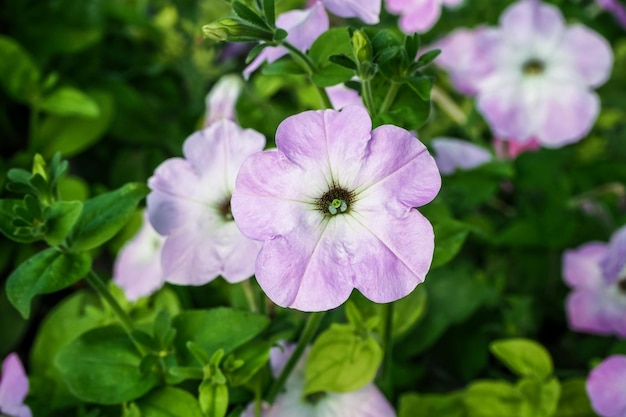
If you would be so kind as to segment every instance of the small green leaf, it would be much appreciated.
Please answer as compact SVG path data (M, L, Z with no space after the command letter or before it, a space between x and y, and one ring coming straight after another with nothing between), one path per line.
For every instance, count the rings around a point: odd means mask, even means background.
M40 104L40 109L45 112L61 116L81 116L93 118L97 117L100 113L100 109L97 102L85 93L75 88L66 86L54 90L51 94L44 98Z
M237 15L243 19L260 27L271 29L260 16L253 10L240 1L236 0L231 3L233 10Z
M493 417L518 416L522 406L523 400L522 396L514 386L507 382L503 381L474 381L467 389L463 397L463 402L470 417Z
M64 241L71 229L80 216L83 205L80 201L58 201L53 203L48 208L46 212L46 230L45 241L51 246L58 246Z
M22 207L22 201L17 199L0 199L0 232L10 239L20 243L30 243L38 240L42 237L31 235L33 234L23 235L19 234L19 228L13 222L15 216L15 207Z
M437 49L433 50L431 50L425 53L419 58L415 64L415 67L418 68L425 66L433 62L441 52L441 50Z
M462 247L470 231L470 227L464 223L448 218L444 218L435 222L433 227L435 235L435 249L431 269L440 266L452 260Z
M430 96L433 83L431 79L425 76L421 76L417 77L411 77L406 79L408 86L423 100L430 100Z
M87 254L80 254L62 253L52 247L41 252L22 263L7 279L6 288L8 298L11 302L25 318L29 318L31 299L37 295L58 291L71 285L86 275L91 267L91 257Z
M270 64L264 66L262 70L262 74L267 75L280 75L278 76L287 75L305 75L306 71L298 64L294 61L290 57L286 56Z
M245 63L248 64L254 60L266 47L271 46L267 43L260 43L251 49L245 60Z
M561 391L560 383L555 377L546 382L532 377L530 378L524 378L519 381L516 388L521 392L525 400L520 413L520 417L549 417L553 416L557 408Z
M155 386L159 380L158 375L152 373L142 374L140 368L142 358L131 340L123 329L117 326L109 326L93 329L83 334L63 348L56 360L56 364L72 393L84 401L99 404L117 404L133 400L142 396Z
M319 37L315 41L312 45L308 53L309 56L316 65L321 67L329 63L329 57L335 55L344 55L351 58L353 57L351 41L350 40L350 36L346 27L342 27L338 28L333 28L325 32Z
M275 0L263 0L263 9L265 16L266 20L270 27L275 27Z
M333 324L330 328L320 335L312 346L307 360L305 385L303 395L326 391L341 392L348 392L360 389L373 380L382 360L383 352L379 344L371 337L364 338L360 335L356 335L352 326Z
M520 376L535 376L542 379L550 376L553 371L553 367L552 360L547 350L541 345L534 341L527 339L515 338L495 341L490 346L491 352L506 366L513 372Z
M27 52L20 44L10 37L4 36L0 36L0 85L14 98L22 102L31 104L37 99L40 87L39 84L41 76L41 72Z
M347 56L344 54L339 54L337 55L332 55L328 58L330 62L341 66L356 72L357 67L355 62Z
M101 245L113 237L126 223L130 219L138 204L148 192L148 188L144 184L136 183L130 183L118 189L91 199L85 202L81 215L72 230L68 238L70 249L76 252L80 252L90 250Z
M406 35L404 44L407 56L410 60L415 58L420 47L421 40L419 35L420 34L416 33L411 36Z
M227 411L229 399L228 392L228 388L226 384L215 384L206 379L201 384L199 388L199 400L201 408L206 417L224 417Z
M238 348L233 352L232 357L236 360L243 360L243 365L229 372L226 371L227 365L224 366L230 386L234 387L242 385L249 381L269 360L270 349L272 345L270 342L254 340Z
M188 392L179 388L166 386L153 391L135 402L141 411L141 417L204 417L196 398Z
M462 402L462 393L454 393L445 395L437 394L423 394L411 393L401 395L398 410L398 417L466 417L465 409Z

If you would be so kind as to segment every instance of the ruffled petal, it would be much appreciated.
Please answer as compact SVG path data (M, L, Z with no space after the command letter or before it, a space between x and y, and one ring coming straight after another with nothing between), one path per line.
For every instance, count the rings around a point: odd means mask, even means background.
M500 25L502 29L502 35L506 37L512 44L526 49L533 48L539 49L543 51L548 50L553 51L555 45L559 42L565 28L565 23L562 15L558 8L552 5L543 3L537 0L522 0L514 4L506 9L500 18Z
M249 239L244 236L237 230L237 234L233 233L232 240L229 245L225 245L219 252L222 259L223 267L221 274L226 281L233 283L240 282L251 277L255 272L255 266L256 258L263 243Z
M381 0L321 0L326 8L336 15L342 17L356 17L360 19L365 23L370 24L375 24L379 22L379 17L381 9Z
M600 267L600 262L605 256L607 252L607 244L599 242L591 242L574 249L565 251L563 258L563 276L566 283L572 288L589 289L601 288L605 285L602 276L602 271Z
M363 103L359 93L354 90L349 88L342 84L339 84L325 89L328 95L332 105L336 109L341 109L349 105L358 105L363 106Z
M29 381L17 353L10 353L4 360L2 364L2 371L0 379L0 412L21 417L30 417L31 413L29 408L22 404L27 395L29 388Z
M614 355L606 359L591 371L587 381L586 388L594 410L602 416L611 417L621 417L626 415L626 382L626 356L620 355Z
M606 311L604 303L609 301L602 290L593 291L584 289L575 291L568 296L566 303L567 316L570 328L577 331L588 333L604 335L608 335L613 333L613 323L607 319Z
M432 140L431 145L436 152L435 160L439 169L442 174L453 174L457 168L466 170L475 168L492 160L492 154L484 148L463 140L454 138L436 138Z
M371 205L373 209L385 207L388 201L399 201L407 208L421 206L433 200L439 191L441 184L441 178L435 160L428 152L425 145L404 129L391 125L384 125L377 128L372 132L366 156L354 177L355 189L357 194L358 204L362 204L361 200L369 197L375 199L376 203Z
M556 61L561 61L562 65L566 65L570 71L575 73L586 86L596 87L606 82L610 75L613 63L613 54L610 44L602 36L582 25L576 24L567 28L557 50L554 52L556 56L552 58Z
M608 246L605 256L600 262L600 266L602 270L602 274L605 282L612 283L618 280L626 279L626 227L623 227L614 233Z
M156 231L160 234L166 236L190 223L194 223L199 218L217 218L212 209L198 201L175 196L159 191L152 191L147 197L147 208L150 222Z
M219 120L226 119L235 121L235 106L243 85L241 78L233 74L222 76L207 95L205 99L206 110L204 124L205 128Z
M535 110L543 119L536 131L536 136L545 147L560 147L577 141L586 136L591 129L599 113L600 107L599 99L596 93L574 84L553 85L549 91L545 90L543 106L543 111Z
M437 21L441 14L441 7L440 0L418 0L417 2L413 1L408 2L404 1L392 1L388 2L388 7L391 12L400 13L399 25L402 31L406 33L412 33L417 32L422 33L428 31Z

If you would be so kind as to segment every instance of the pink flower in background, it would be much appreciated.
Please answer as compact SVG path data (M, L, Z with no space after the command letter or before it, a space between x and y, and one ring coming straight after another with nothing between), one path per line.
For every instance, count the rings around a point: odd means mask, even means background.
M335 15L342 17L356 17L368 24L375 24L379 22L379 17L381 9L381 0L321 0L324 6Z
M235 109L235 105L243 87L243 80L237 75L231 74L222 76L207 95L205 99L206 109L204 124L205 128L218 121L224 119L236 121Z
M613 58L610 46L604 38L584 26L576 24L567 27L559 10L554 6L534 0L522 0L507 8L501 16L499 28L481 28L473 32L455 32L451 38L445 39L438 46L448 47L459 52L439 60L439 64L448 69L454 82L462 91L477 95L477 105L497 137L513 138L521 144L536 138L545 147L559 147L579 140L585 136L591 128L599 112L599 100L597 94L591 89L604 83L610 75Z
M149 221L147 210L143 217L143 222L140 230L119 252L114 264L113 273L113 281L123 290L126 297L129 301L135 301L141 297L148 296L162 287L164 282L163 272L161 266L161 253L165 239L155 231Z
M278 16L276 22L276 26L288 32L286 40L297 48L302 51L308 50L316 39L329 28L329 21L328 16L321 2L316 2L311 8L304 10L295 10L284 13ZM276 46L268 46L244 69L243 74L246 79L266 61L272 63L288 53L287 48Z
M622 355L614 355L607 358L592 370L588 377L586 384L586 389L594 411L603 417L626 417L626 356Z
M416 32L422 33L430 30L438 20L441 14L441 9L444 5L449 6L456 6L464 0L386 0L386 6L389 11L395 14L400 14L399 25L401 30L410 34Z
M622 27L626 28L626 7L622 4L621 4L619 0L596 0L596 2L601 8L606 10L612 13L617 21Z
M521 142L514 139L503 139L496 137L493 140L493 146L498 158L503 159L514 159L524 152L532 151L540 149L541 145L536 138L532 138L529 140Z
M373 383L369 384L357 391L346 393L325 392L313 401L307 401L302 395L305 383L305 366L308 353L305 353L302 357L285 383L286 390L276 398L275 404L263 406L262 417L395 417L396 413L384 396ZM293 352L295 345L290 345L282 349L275 347L270 350L270 363L274 376L278 376ZM244 412L241 417L254 417L253 403Z
M254 262L260 246L259 242L247 239L240 233L230 211L231 196L237 173L242 162L250 155L263 149L265 145L265 138L257 132L250 129L243 129L230 120L224 119L190 136L183 145L184 158L173 158L165 161L156 169L148 184L152 191L147 198L148 211L151 223L158 232L166 237L162 252L162 264L165 280L172 283L187 285L203 285L220 275L230 282L239 282L254 275Z
M621 337L626 337L626 272L623 267L626 262L624 256L624 239L626 232L626 228L622 228L613 237L610 243L592 242L583 245L576 249L565 251L563 259L563 273L565 282L573 289L566 302L567 314L570 327L575 330L589 333L606 335L615 334ZM603 273L603 268L612 274Z
M371 131L371 118L362 106L347 106L340 112L332 110L303 112L285 119L278 128L276 135L277 149L251 155L241 167L232 200L233 215L243 235L264 242L256 263L256 278L266 294L278 305L306 311L318 311L332 309L343 303L355 287L374 302L390 302L405 296L424 280L433 256L434 238L431 224L415 208L430 202L439 191L441 179L435 163L423 144L407 131L396 126L384 125Z
M467 170L472 169L491 161L493 158L492 154L486 149L463 140L454 138L436 138L432 140L431 145L435 152L435 160L440 172L447 175L453 174L458 169Z
M16 353L11 353L3 360L0 381L0 414L12 417L32 417L31 411L28 406L24 405L24 400L27 395L29 387L29 382L19 358Z

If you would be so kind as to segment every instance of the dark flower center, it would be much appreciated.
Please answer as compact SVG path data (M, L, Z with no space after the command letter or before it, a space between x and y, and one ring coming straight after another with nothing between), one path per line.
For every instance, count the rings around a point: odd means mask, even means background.
M326 392L321 391L323 392L317 392L309 394L305 396L305 401L310 404L314 405L326 397Z
M523 66L523 70L524 74L529 75L537 75L543 73L545 68L544 62L538 59L531 59L527 61L526 61Z
M318 210L320 210L324 215L331 216L348 213L354 200L354 193L343 188L337 185L333 185L322 197L318 199L316 205Z
M229 196L225 199L219 205L218 203L217 209L219 214L224 220L229 221L233 221L234 219L231 210L231 197Z

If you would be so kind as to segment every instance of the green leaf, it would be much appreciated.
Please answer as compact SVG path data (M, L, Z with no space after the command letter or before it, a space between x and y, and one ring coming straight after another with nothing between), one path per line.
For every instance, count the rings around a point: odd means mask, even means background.
M76 252L88 251L101 245L113 237L126 223L131 217L138 204L148 193L148 189L144 184L136 183L130 183L118 189L93 198L85 202L81 215L72 230L68 238L70 249Z
M266 20L271 28L275 26L275 0L263 0L263 9L265 16Z
M596 415L593 410L586 391L586 379L582 378L578 379L572 379L561 382L561 393L557 410L553 417L595 417Z
M58 151L65 157L73 156L92 146L101 138L112 121L114 106L113 99L109 93L102 91L96 90L87 92L88 97L98 106L99 112L96 117L88 117L76 115L50 115L42 120L34 134L34 148L48 158Z
M469 386L463 396L463 402L466 408L468 417L492 417L519 416L519 412L522 406L523 399L521 395L515 387L509 383L504 381L476 381Z
M449 218L435 222L433 227L435 235L435 249L431 269L442 265L453 259L456 254L460 251L471 229L467 224Z
M384 124L394 124L409 130L418 130L427 120L430 114L431 105L429 100L424 100L411 88L400 88L393 103L387 112L379 115L374 119L374 127ZM373 96L376 105L379 109L390 88L389 82L380 76L376 76L372 82Z
M534 341L527 339L515 338L495 341L490 346L491 352L506 366L513 372L520 376L535 376L542 379L551 375L553 371L553 367L552 360L547 350L541 345Z
M429 64L435 60L440 54L442 50L436 49L427 52L420 56L420 57L415 64L415 69L420 68Z
M262 70L262 74L267 75L305 75L306 71L298 64L289 57L288 56L280 59L270 64L264 66Z
M229 399L228 392L228 388L226 384L215 384L206 379L201 384L199 388L199 400L201 409L206 417L224 417L227 411Z
M550 417L554 415L558 405L561 389L559 381L555 378L551 378L548 382L544 382L535 378L523 378L517 383L517 388L522 394L525 400L520 413L520 417Z
M465 409L462 402L462 394L458 393L454 393L445 395L435 394L423 394L412 393L402 395L399 400L398 417L466 417Z
M178 388L167 386L153 391L135 402L141 411L141 417L204 417L197 399L188 392Z
M354 70L349 69L344 66L334 63L330 60L330 56L341 55L348 57L352 57L352 47L350 41L350 37L347 28L344 27L340 28L333 28L325 32L314 42L309 51L309 56L318 69L314 73L312 79L315 84L320 87L326 87L338 84L346 81L355 75Z
M430 100L431 91L433 83L431 79L425 76L420 76L418 77L412 77L405 79L408 85L421 99L426 101Z
M215 308L210 310L190 310L182 313L173 318L172 325L177 331L174 343L181 360L180 365L194 366L198 364L186 346L188 341L192 341L201 347L207 352L214 352L222 348L225 354L229 354L235 349L253 338L266 328L270 321L267 317L244 311L226 308Z
M234 387L242 385L249 381L269 360L269 355L272 342L254 340L238 348L234 351L232 357L236 360L243 360L243 365L227 373L227 377L229 381L230 386ZM227 368L225 363L224 368Z
M83 401L101 404L117 404L139 398L155 386L159 380L158 375L152 373L142 374L140 370L141 356L124 330L117 326L108 326L91 330L83 334L63 348L56 360L56 364L72 393Z
M91 267L91 257L87 254L80 254L62 253L51 247L41 252L22 263L7 279L6 288L8 298L25 319L30 316L30 305L32 298L38 295L58 291L71 285L86 275Z
M427 301L427 293L425 288L423 285L419 285L413 292L401 299L394 302L393 315L393 333L394 337L400 336L406 332L416 323L420 320L426 311ZM384 305L379 305L381 311Z
M66 86L67 87L61 87L55 90L49 95L44 98L40 104L40 109L46 112L60 116L82 116L92 118L96 118L100 113L100 109L97 102L87 94L75 88Z
M59 246L65 239L73 226L78 219L81 213L83 205L80 201L57 201L50 205L46 213L46 234L44 239L51 246Z
M39 94L39 84L41 76L41 72L27 52L23 49L21 45L11 38L6 36L0 36L0 85L14 98L24 103L28 103L32 104L37 98Z
M31 234L23 235L19 233L19 228L13 224L13 220L15 217L15 213L14 208L22 206L22 200L14 199L0 199L0 232L10 239L20 243L30 243L39 240L40 236L34 236Z
M245 20L258 26L264 28L270 28L260 16L253 10L240 1L236 0L232 2L233 11L240 17Z
M383 357L383 351L379 344L371 337L364 338L360 335L355 334L353 326L333 324L330 328L321 334L312 346L307 360L305 385L303 395L326 391L341 392L348 392L357 390L373 381Z

